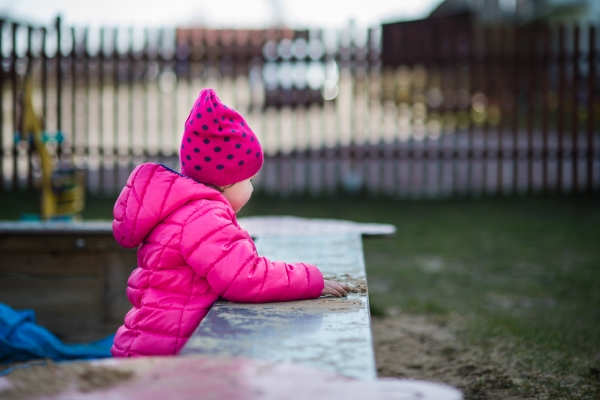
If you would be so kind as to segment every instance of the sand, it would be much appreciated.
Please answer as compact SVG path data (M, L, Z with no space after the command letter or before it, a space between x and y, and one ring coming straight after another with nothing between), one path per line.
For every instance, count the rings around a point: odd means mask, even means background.
M56 395L69 388L74 388L81 392L89 392L107 388L124 381L131 379L134 375L132 371L123 371L99 366L95 366L82 362L56 364L50 361L45 365L35 365L28 368L17 369L5 376L13 387L0 391L0 399L15 400L24 399L43 395L48 396Z
M460 323L459 318L436 317L413 315L401 315L397 314L384 318L372 317L372 323L374 346L378 375L384 377L421 379L449 384L464 391L465 400L511 400L564 398L554 393L551 382L560 382L574 398L593 398L584 396L578 397L590 385L577 376L553 376L547 371L525 371L516 363L510 361L511 349L508 343L498 343L498 349L487 353L480 349L463 347L453 332L459 331ZM600 371L597 383L600 385Z
M366 279L362 278L357 278L347 274L340 274L333 276L324 276L324 280L330 280L346 284L350 287L350 293L359 293L366 296L367 290L367 284Z

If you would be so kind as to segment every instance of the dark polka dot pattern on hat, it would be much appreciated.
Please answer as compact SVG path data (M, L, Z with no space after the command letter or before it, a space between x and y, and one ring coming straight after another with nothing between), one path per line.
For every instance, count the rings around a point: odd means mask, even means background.
M185 127L180 153L181 173L199 182L221 186L225 186L255 175L259 170L263 161L261 157L262 153L259 143L251 129L241 115L233 109L224 105L211 89L204 89L199 96L193 109L193 113Z

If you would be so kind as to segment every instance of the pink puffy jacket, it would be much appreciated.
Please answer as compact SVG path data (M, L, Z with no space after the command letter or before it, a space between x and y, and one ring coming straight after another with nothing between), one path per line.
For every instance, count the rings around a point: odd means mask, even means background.
M147 163L137 167L130 176L114 207L113 234L119 244L128 248L138 247L138 266L128 280L127 296L134 306L127 314L123 325L117 331L111 352L115 356L172 355L178 352L219 297L236 302L273 302L315 298L319 297L324 285L322 274L315 266L301 263L272 262L258 255L251 237L237 223L235 213L221 193L177 173L160 164Z

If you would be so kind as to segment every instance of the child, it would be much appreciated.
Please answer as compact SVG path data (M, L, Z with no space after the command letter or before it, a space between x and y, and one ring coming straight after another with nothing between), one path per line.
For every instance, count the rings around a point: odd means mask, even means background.
M316 298L323 295L345 296L348 286L324 280L321 273L313 264L273 262L257 254L253 241L247 232L238 225L235 214L247 203L252 193L251 178L257 174L263 164L263 153L257 138L240 114L223 104L212 89L203 89L200 94L185 124L180 153L181 174L161 164L146 163L139 166L132 172L114 207L113 233L116 240L124 247L131 248L138 246L138 267L128 279L127 295L134 307L126 314L124 325L118 329L111 352L116 357L177 354L219 296L234 302L274 302Z

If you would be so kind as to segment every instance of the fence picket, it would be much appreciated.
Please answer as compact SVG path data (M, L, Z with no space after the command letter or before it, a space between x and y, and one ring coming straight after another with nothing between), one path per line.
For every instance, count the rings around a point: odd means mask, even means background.
M215 87L223 100L245 115L261 139L270 165L256 182L256 189L285 196L365 191L374 195L410 198L553 191L579 193L597 191L600 185L597 123L595 27L494 27L436 22L426 26L417 21L363 32L353 24L339 31L270 29L266 30L157 29L129 30L101 28L94 42L91 28L67 28L58 18L54 27L41 28L0 20L2 67L0 74L0 173L2 190L38 184L39 163L29 144L12 140L12 133L19 130L19 101L26 65L41 90L35 97L47 133L60 133L65 141L49 148L56 159L87 168L87 186L90 191L112 194L119 190L132 168L140 162L157 161L178 168L177 154L183 119L198 91L205 86ZM144 33L140 45L135 41L136 33Z

